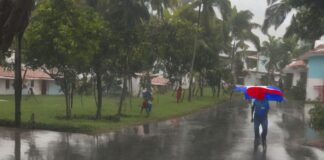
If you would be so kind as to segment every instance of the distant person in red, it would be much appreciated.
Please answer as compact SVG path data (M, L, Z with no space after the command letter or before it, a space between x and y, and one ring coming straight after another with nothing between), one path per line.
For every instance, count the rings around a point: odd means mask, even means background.
M178 87L176 95L177 102L178 104L180 100L182 95L182 88L180 85L179 88Z

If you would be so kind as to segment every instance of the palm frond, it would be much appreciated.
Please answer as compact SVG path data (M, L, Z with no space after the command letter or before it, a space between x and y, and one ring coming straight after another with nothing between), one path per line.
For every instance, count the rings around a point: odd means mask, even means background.
M272 26L274 26L276 30L282 23L283 23L288 13L292 10L292 6L288 3L280 2L272 5L267 8L264 22L262 27L262 31L265 33L267 33L267 30Z
M271 5L277 2L279 0L267 0L267 4L270 5Z
M231 9L231 4L229 0L212 0L214 5L215 6L219 9L222 16L223 21L224 20L226 20L230 17Z
M31 0L22 0L18 1L8 0L3 0L1 1L0 2L0 50L2 51L6 51L9 47L13 41L13 37L18 34L23 33L28 24L30 17L31 12L33 5L33 1Z

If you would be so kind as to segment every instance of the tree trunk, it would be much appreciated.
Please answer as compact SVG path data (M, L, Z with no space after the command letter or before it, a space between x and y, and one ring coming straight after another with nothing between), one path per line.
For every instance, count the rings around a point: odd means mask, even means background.
M211 86L212 92L212 96L215 97L216 90L215 86Z
M232 46L232 52L231 63L231 67L232 81L232 85L233 85L237 84L237 80L236 69L236 61L235 57L236 58L235 56L236 44L234 40L234 44Z
M15 123L16 127L20 127L21 123L21 105L22 89L22 85L21 68L21 54L22 38L22 34L18 34L17 37L17 50L15 54L15 78L14 82L15 94Z
M97 104L96 119L101 119L102 102L102 75L100 71L97 71L96 74L97 76L96 77L97 85L96 83L97 91Z
M132 95L133 97L132 93L133 95L132 81L132 77L130 76L128 80L129 84L129 102L130 110L132 110Z
M69 108L70 104L69 89L68 85L67 80L64 79L64 93L65 97L66 109L66 118L69 118L67 119L71 118L70 109L69 110L70 106Z
M72 114L73 97L73 91L71 82L69 82L66 78L69 75L65 74L63 75L66 76L66 77L65 76L63 80L64 82L63 87L65 99L66 107L66 118L70 119Z
M73 108L73 104L74 100L73 102L74 98L74 94L75 84L74 82L71 82L71 87L70 98L71 96L70 106L71 110Z
M195 58L196 57L197 43L198 33L195 34L194 46L193 51L193 55L191 65L190 72L189 87L188 101L190 102L192 98L192 87L193 75L194 77L193 73ZM199 28L200 24L200 17L201 15L202 1L199 6L198 15L197 25Z
M21 158L21 134L19 130L15 130L15 143L14 148L15 160L20 160Z
M118 116L122 115L122 110L123 102L125 98L127 90L127 76L124 76L123 81L123 86L122 93L120 99L118 111L117 115L120 115Z
M65 109L66 113L66 118L69 118L68 105L69 107L69 100L67 90L66 82L63 83L65 83L64 86L64 91L65 89L64 93L65 99L65 103L66 111Z
M200 73L199 80L200 94L201 97L203 97L203 84L204 86L203 81L203 77Z
M267 85L271 85L272 83L272 78L273 70L269 67L268 68L267 82ZM270 65L269 64L269 66L270 66Z
M96 88L96 84L94 83L96 83L94 79L94 75L91 75L92 83L94 97L95 103L97 107L98 105L97 93L95 92L97 92Z
M217 97L219 97L220 96L221 84L222 86L221 82L221 78L222 80L221 74L219 74L219 78L217 88L218 86ZM224 91L223 90L223 92L224 92Z

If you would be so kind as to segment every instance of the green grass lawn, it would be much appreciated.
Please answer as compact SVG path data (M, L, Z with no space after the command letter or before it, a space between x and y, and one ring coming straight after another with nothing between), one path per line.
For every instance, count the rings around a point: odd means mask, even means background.
M206 91L206 95L203 97L196 97L190 102L187 101L186 96L182 103L177 104L175 97L171 95L171 93L157 95L154 95L153 107L151 115L147 118L145 112L140 115L140 106L142 102L142 98L132 98L132 108L129 99L126 99L123 109L123 113L125 116L121 117L119 121L109 120L109 118L117 113L119 97L104 97L103 100L102 116L105 117L101 120L95 120L91 118L95 116L96 108L94 98L91 96L83 96L83 103L81 104L81 96L75 96L72 111L73 118L69 120L68 119L60 118L65 116L65 104L64 96L35 96L35 98L23 96L22 101L22 115L23 127L27 129L30 125L28 123L32 114L34 112L36 124L35 128L40 129L45 129L61 131L91 133L106 132L104 131L114 130L129 126L167 119L170 118L187 114L205 108L213 106L218 103L222 102L227 98L224 96L219 97L221 98L212 97L210 91ZM0 96L0 125L5 126L12 126L14 118L14 96Z

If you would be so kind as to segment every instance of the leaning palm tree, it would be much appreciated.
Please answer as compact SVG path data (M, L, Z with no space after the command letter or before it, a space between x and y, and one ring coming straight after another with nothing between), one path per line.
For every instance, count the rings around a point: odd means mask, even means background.
M15 55L15 80L14 85L15 83L15 125L20 127L21 121L21 100L22 88L21 65L21 47L23 34L28 24L33 4L33 0L0 0L0 54L7 51L13 40L15 36L17 40L17 47Z
M298 30L306 30L306 32L304 33L310 32L314 32L314 29L310 26L314 26L314 24L309 22L315 22L320 21L324 11L323 4L324 6L324 1L322 0L271 0L267 0L268 6L265 17L264 23L262 29L262 31L266 33L268 29L272 26L274 26L276 30L282 23L283 23L286 18L288 14L293 12L293 17L289 28L288 29L288 33L290 29L291 30L293 31L290 32L298 32ZM296 26L296 23L302 19L306 19L306 23L300 22L300 26ZM318 34L319 37L323 34ZM296 16L297 18L299 20L296 20ZM298 27L298 29L294 28ZM315 33L315 36L317 39L316 35Z
M24 32L25 28L27 27L31 11L33 2L32 0L0 0L0 51L5 52L10 46L15 36Z

